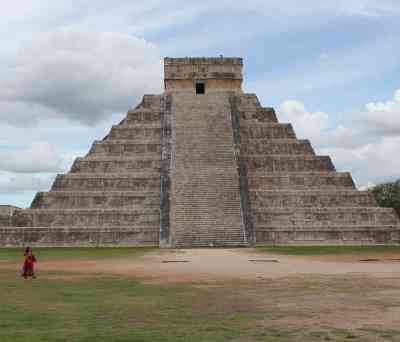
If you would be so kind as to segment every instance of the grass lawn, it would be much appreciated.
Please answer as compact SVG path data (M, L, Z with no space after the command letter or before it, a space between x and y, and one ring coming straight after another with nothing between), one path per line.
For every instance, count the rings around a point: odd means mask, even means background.
M20 250L0 250L0 342L79 341L116 341L153 342L186 341L190 342L207 341L277 341L399 341L400 331L390 326L384 328L377 326L346 328L335 322L330 323L329 315L344 311L344 305L349 307L345 321L357 320L358 315L399 304L400 291L397 283L381 283L374 280L366 281L355 278L300 277L296 278L253 282L239 281L172 285L150 283L143 280L114 275L58 272L41 272L36 280L23 280L16 271L3 266L9 261L14 262L20 259ZM34 249L39 258L74 259L134 258L146 252L146 249ZM326 323L321 323L321 318L325 318Z
M394 253L398 252L400 255L400 246L257 246L255 251L262 252L271 252L284 254L291 255L321 255L336 254L359 253Z

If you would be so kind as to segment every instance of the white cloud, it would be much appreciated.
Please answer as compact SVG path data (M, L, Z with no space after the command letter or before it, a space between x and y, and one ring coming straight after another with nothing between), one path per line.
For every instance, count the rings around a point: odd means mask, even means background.
M357 114L357 118L364 127L369 131L379 135L396 136L400 136L400 89L395 92L392 100L384 102L373 102L369 103L365 106L365 110Z
M321 134L325 131L328 126L329 121L329 117L327 113L321 112L310 112L306 109L304 104L301 102L293 100L287 100L282 103L277 109L278 116L281 122L289 122L295 127L296 133L299 138L305 138L313 140L320 140Z
M33 191L35 192L40 191L45 191L49 189L54 179L54 175L48 175L50 174L42 175L18 174L12 174L8 173L0 172L0 195L5 195L16 194Z
M20 150L9 150L5 152L0 152L0 170L9 172L24 173L57 172L63 170L63 161L57 154L54 148L48 142L34 142L28 149Z
M140 99L145 92L156 93L161 91L161 61L158 50L154 45L144 40L129 36L110 33L101 33L61 30L40 36L32 44L21 49L0 80L0 111L7 114L1 119L12 124L26 125L27 121L49 117L66 118L88 124L94 124L115 112L124 111Z

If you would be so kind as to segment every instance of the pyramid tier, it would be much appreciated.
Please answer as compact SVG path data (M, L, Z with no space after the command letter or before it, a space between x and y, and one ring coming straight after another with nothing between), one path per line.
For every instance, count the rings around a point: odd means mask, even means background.
M154 154L159 155L161 154L161 145L160 141L144 141L143 139L138 141L126 140L114 140L96 141L93 145L91 150L89 156L94 157L101 157L124 156L130 157L141 156L154 156Z
M106 228L81 227L77 228L61 227L57 228L41 227L18 227L0 228L0 244L4 247L10 247L25 246L28 241L30 246L51 247L84 247L88 246L92 247L105 246L158 246L159 227L153 226L135 227L110 226Z
M237 108L241 111L247 112L248 111L253 111L257 109L257 108L261 108L261 105L256 94L252 93L245 93L238 96L235 96L235 100Z
M294 190L296 189L300 190L311 189L336 189L340 188L345 189L356 189L350 173L346 172L279 172L270 173L270 174L263 172L249 172L248 182L250 190L285 190L290 189Z
M240 114L240 118L242 122L245 126L247 122L254 123L260 122L264 122L277 123L278 122L275 111L273 108L266 107L266 108L262 107L258 107L253 110L241 111Z
M78 173L74 174L58 175L53 183L52 190L87 191L148 191L153 192L160 189L160 177L158 173L130 172L132 173L108 174L90 174Z
M247 164L249 172L257 171L258 172L266 172L270 173L277 172L295 172L334 171L335 169L333 164L329 156L301 155L251 155L242 158Z
M123 122L123 124L133 125L136 124L141 123L145 123L160 122L162 113L161 111L156 111L149 109L143 108L139 108L137 109L128 111L127 115Z
M135 125L130 126L126 125L121 125L113 126L110 131L107 138L110 139L119 139L117 140L126 139L148 139L152 138L157 139L161 139L161 127L158 125L150 124L145 126L143 125L139 126Z
M31 208L36 209L44 208L49 209L61 209L106 208L126 208L136 209L159 208L160 202L160 198L159 189L152 191L77 191L62 191L40 192L38 193L32 203Z
M348 225L344 224L339 226L332 225L314 226L311 223L303 226L296 226L262 227L258 227L256 233L256 244L263 245L291 245L347 245L363 245L396 244L400 244L400 232L399 225L375 226L377 225Z
M247 124L242 124L241 129L242 141L246 141L246 139L283 139L296 138L293 128L291 124L281 123L255 123L251 124L249 123Z
M304 155L315 155L314 151L309 141L308 140L288 139L251 139L244 144L243 143L241 150L242 156L261 155L297 155L295 154Z
M162 107L163 97L162 95L146 94L145 94L142 99L141 103L136 107L139 108L145 108L155 110L161 110Z
M103 157L97 156L81 158L76 158L71 168L71 173L124 173L132 171L149 172L153 172L160 169L160 159L161 157L159 153L147 153L146 155L134 157Z
M141 209L92 209L27 209L15 211L12 220L13 226L18 227L83 227L91 227L96 228L113 226L120 227L150 226L159 227L159 208Z
M146 130L161 129L162 125L160 120L145 122L140 121L131 123L129 122L125 119L117 125L112 126L111 131L113 128L120 129L130 129L135 130L139 129Z
M253 209L253 220L255 227L261 226L264 227L278 227L282 226L291 227L304 226L308 224L314 226L330 226L353 225L374 225L378 226L389 225L397 225L399 219L395 211L389 208L367 207L341 207L319 208L289 207L282 208L276 207L268 208Z
M253 208L271 208L294 207L316 207L320 208L331 207L353 207L357 206L366 207L376 207L376 203L373 194L367 191L347 190L310 190L258 190L250 191L250 200Z

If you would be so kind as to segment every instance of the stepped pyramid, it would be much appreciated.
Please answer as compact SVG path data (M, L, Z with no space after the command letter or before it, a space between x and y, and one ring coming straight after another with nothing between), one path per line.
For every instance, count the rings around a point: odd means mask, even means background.
M400 220L393 209L378 208L370 192L356 190L351 175L346 172L337 172L329 156L317 156L308 140L298 140L291 124L279 123L273 109L262 107L255 94L245 94L242 90L242 58L164 58L165 90L162 95L145 95L139 105L128 112L124 120L113 127L103 140L95 142L86 157L76 159L69 173L57 176L50 191L37 194L28 210L2 205L0 212L0 246L119 246L148 245L166 247L242 246L261 244L398 244L400 240Z

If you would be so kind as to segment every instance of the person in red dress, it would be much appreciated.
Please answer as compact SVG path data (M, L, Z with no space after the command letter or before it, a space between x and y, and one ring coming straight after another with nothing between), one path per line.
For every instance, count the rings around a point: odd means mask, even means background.
M22 276L26 279L29 277L36 278L34 271L34 265L36 262L37 261L34 255L33 254L32 250L30 247L26 247L24 254L25 260L24 260Z

